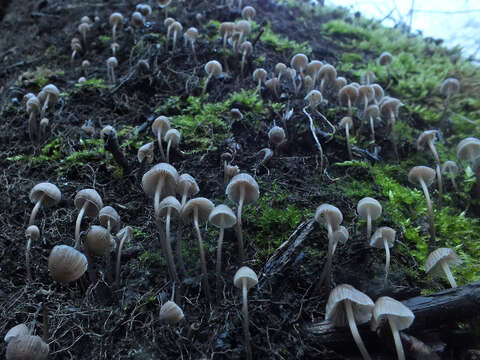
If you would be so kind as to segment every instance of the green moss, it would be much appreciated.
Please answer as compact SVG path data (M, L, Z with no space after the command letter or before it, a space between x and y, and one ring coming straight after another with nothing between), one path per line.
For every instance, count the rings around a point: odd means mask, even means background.
M361 63L363 60L363 56L359 54L355 53L343 53L341 57L341 61L345 63L352 64Z
M98 40L101 45L105 46L109 45L111 41L111 37L106 35L100 35L99 37L98 35Z
M104 89L108 89L112 87L112 85L106 84L105 83L104 79L100 78L91 78L86 81L87 82L79 83L75 83L76 88L91 88Z
M263 56L260 56L254 59L253 61L256 66L259 67L265 62L266 58L266 57L262 55Z
M284 53L285 56L289 58L294 55L298 53L302 53L308 56L313 51L307 42L298 43L280 35L273 32L271 28L271 24L267 22L267 25L263 29L265 30L259 40L263 43L273 47L277 51Z
M331 20L324 24L322 29L326 34L331 35L336 35L347 36L353 39L369 40L371 36L370 32L367 30L354 24L348 23L342 20Z

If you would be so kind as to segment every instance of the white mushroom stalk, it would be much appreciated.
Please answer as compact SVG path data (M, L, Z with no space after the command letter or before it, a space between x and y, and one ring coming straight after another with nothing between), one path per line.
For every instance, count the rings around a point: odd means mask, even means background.
M27 276L27 280L29 281L32 279L31 274L30 256L31 248L32 241L36 241L39 237L40 235L40 231L38 227L34 225L30 225L27 229L25 233L26 239L27 239L25 255L25 259Z
M203 242L200 229L199 227L198 218L198 207L194 207L194 217L193 224L196 232L198 243L201 261L202 277L202 282L206 293L208 298L210 298L210 291L208 279L208 274L206 264L206 260L203 246Z
M174 260L173 255L172 249L170 241L170 228L171 222L172 210L174 210L176 215L180 212L181 206L178 200L173 196L169 196L164 198L160 204L160 211L159 216L163 218L165 215L165 237L160 233L160 240L162 247L167 263L168 270L170 275L170 278L178 284L178 278ZM157 217L157 222L159 219Z
M372 360L363 342L359 333L358 328L355 321L351 301L347 299L344 302L347 317L348 323L350 329L355 342L362 355L362 357L366 360Z
M130 226L126 226L117 233L117 238L120 238L119 239L117 243L117 258L116 262L115 283L115 288L119 288L120 282L120 273L121 257L121 253L123 245L126 241L130 240L133 236L133 230Z

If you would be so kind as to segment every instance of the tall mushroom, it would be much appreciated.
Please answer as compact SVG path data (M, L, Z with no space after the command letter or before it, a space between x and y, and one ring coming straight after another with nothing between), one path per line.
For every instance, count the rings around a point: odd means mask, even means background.
M202 92L202 95L205 94L207 88L210 81L212 77L217 78L221 75L223 70L222 66L219 62L215 60L210 60L204 67L204 69L207 74L207 78L204 85Z
M368 106L363 115L364 115L365 118L369 119L370 126L371 132L371 140L374 144L375 140L375 135L374 120L378 118L380 114L380 110L378 106L379 105L373 104Z
M425 272L434 275L442 274L442 272L445 274L452 288L458 287L453 275L451 272L449 265L456 265L460 263L460 259L453 249L447 248L440 248L433 251L427 258L425 262Z
M441 173L440 163L440 159L434 143L438 132L437 130L427 130L422 133L418 138L416 144L417 150L421 151L425 151L428 146L433 155L436 163L436 171L438 182L438 187L440 199L443 193L443 183Z
M395 240L396 231L389 227L379 227L374 233L370 240L370 246L377 248L384 248L386 253L385 276L384 281L385 286L387 282L390 263L390 252L389 248L393 247Z
M180 176L176 188L176 193L181 196L181 206L183 207L187 201L187 197L196 195L199 191L199 187L195 179L189 174L185 173Z
M159 116L153 121L152 126L152 132L157 136L158 144L162 159L163 160L165 161L165 155L163 149L162 143L162 139L163 137L170 128L170 122L167 116Z
M43 104L41 112L41 117L44 117L44 115L47 109L52 106L55 105L58 100L60 96L60 92L58 88L56 86L52 84L47 84L49 85L44 86L41 91L38 95L38 98L41 104Z
M476 185L477 197L480 197L480 167L475 165L476 161L480 156L480 140L472 137L467 137L469 138L464 139L458 144L456 149L457 151L457 158L462 161L469 161L472 165L475 174L476 180Z
M357 207L357 212L361 220L367 220L367 240L369 240L371 236L372 220L376 220L381 215L382 211L382 207L380 203L376 199L369 197L365 197L358 202Z
M354 84L348 84L350 85L346 85L339 90L338 96L340 105L344 106L345 105L349 106L348 107L348 116L352 116L353 115L352 104L356 102L358 98L359 95L358 88L353 85Z
M424 193L426 200L427 206L429 213L431 242L433 245L435 239L434 217L432 203L430 197L428 189L429 186L432 185L435 179L435 170L425 166L414 166L410 171L408 175L408 179L411 183L416 184L420 184Z
M362 340L358 331L357 324L362 324L368 322L372 316L372 310L374 306L373 302L369 297L352 286L347 284L343 284L334 288L330 293L326 307L326 320L330 321L336 326L340 327L349 326L355 342L361 353L364 360L372 360Z
M448 79L444 80L440 88L440 92L445 96L445 111L449 110L448 109L449 103L450 98L455 94L459 92L460 88L460 82L458 79L454 78L446 78Z
M40 236L40 232L39 228L35 225L31 225L26 229L25 234L27 240L25 256L26 260L26 262L27 280L30 281L31 279L30 255L30 253L32 241L37 241Z
M453 161L446 161L442 166L442 172L445 176L446 173L449 176L455 191L458 195L459 189L455 180L455 176L458 172L458 168L457 164Z
M246 351L248 360L252 360L253 359L250 341L249 323L248 306L248 291L251 287L255 286L258 282L258 278L254 271L246 266L242 266L236 273L234 277L234 283L235 287L242 289L242 296L243 304L242 302L243 322L243 326L245 342Z
M165 134L164 139L167 143L167 149L166 160L167 164L169 161L169 157L170 149L172 146L174 147L178 145L180 143L181 135L179 131L175 129L169 129Z
M123 228L116 234L116 236L119 240L117 243L117 257L116 262L115 283L115 287L118 288L120 284L120 272L121 258L121 254L122 248L124 243L132 240L134 235L133 230L130 226L127 226Z
M35 96L34 95L29 98L28 99L26 103L26 111L28 115L29 113L29 132L30 140L32 141L36 138L37 128L38 130L37 122L37 118L41 113L41 105L39 99Z
M96 190L92 189L83 189L78 192L75 197L74 202L75 207L79 209L79 213L77 217L75 229L75 243L74 248L78 249L80 242L80 232L81 222L84 215L85 214L90 217L96 217L103 206L103 202L102 199Z
M409 328L413 322L415 317L412 311L402 303L390 297L385 296L377 299L374 306L373 313L373 322L378 325L385 318L388 320L394 340L398 360L405 360L405 356L399 331Z
M112 27L112 41L115 42L116 42L116 32L117 28L123 24L124 18L122 14L117 12L115 12L111 14L109 18L109 22Z
M389 119L389 128L392 135L392 142L394 147L394 151L397 158L398 158L398 154L396 133L395 129L396 119L398 116L399 108L403 105L400 100L395 98L389 97L384 97L379 105L380 109L381 115Z
M48 208L56 205L60 202L61 198L61 193L57 186L51 183L44 182L35 185L30 192L29 196L31 203L32 201L35 205L30 216L29 222L29 226L34 224L36 215L41 207Z
M350 138L350 130L353 129L353 121L351 117L349 116L345 116L347 117L343 117L339 124L340 128L345 128L346 137L347 149L349 157L349 161L353 159L351 147Z
M79 251L67 245L57 245L51 250L48 261L48 265L52 278L59 283L65 284L77 280L86 272L88 265L87 257Z
M179 201L173 196L168 196L161 201L159 205L159 218L165 218L165 238L162 236L160 236L161 241L171 279L178 283L178 278L172 251L170 239L170 231L171 215L179 215L181 210L181 205Z
M219 229L219 237L217 243L216 273L216 292L218 297L220 293L220 282L221 270L222 248L223 241L224 235L224 229L233 227L236 223L237 219L234 213L228 206L222 204L215 207L211 212L208 219L211 224Z
M242 213L243 205L255 202L259 196L259 188L258 184L252 176L245 173L241 173L232 178L226 188L226 195L230 200L238 203L237 214L237 224L235 228L239 247L240 262L243 263L245 257L244 253L244 249L242 229Z
M182 209L181 216L185 223L193 223L194 228L197 236L200 255L201 265L203 275L202 280L203 287L207 297L210 301L210 293L206 263L202 238L200 229L199 222L205 222L210 214L214 207L213 203L208 199L202 197L198 197L188 201Z
M384 52L379 56L378 61L379 65L384 66L386 67L387 71L387 83L390 78L390 65L393 60L393 57L391 53L387 52Z

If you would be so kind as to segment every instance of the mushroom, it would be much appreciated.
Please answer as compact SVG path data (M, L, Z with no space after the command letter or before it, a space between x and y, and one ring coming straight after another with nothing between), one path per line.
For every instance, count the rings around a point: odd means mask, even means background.
M168 268L172 281L178 282L178 278L172 251L170 239L170 221L172 215L179 215L181 211L181 205L179 201L173 196L168 196L161 201L159 205L159 218L165 218L165 229L166 237L160 236L160 239L167 263Z
M425 272L433 275L437 275L442 274L442 272L446 275L449 282L452 288L458 287L451 271L449 265L456 265L460 263L460 259L453 249L447 248L439 248L430 253L425 262Z
M363 85L358 88L358 102L360 106L363 101L364 107L363 112L365 113L369 103L375 99L375 92L373 88L369 85Z
M443 183L441 173L439 156L434 143L436 139L438 132L437 130L426 130L419 136L417 140L416 145L418 151L425 151L428 146L433 155L436 163L436 171L439 187L439 193L441 197L443 193Z
M207 270L202 238L200 229L199 222L206 222L210 214L214 207L213 203L208 199L202 197L198 197L190 200L182 207L181 216L185 223L192 223L196 232L199 248L203 278L202 281L204 290L209 300L210 298L210 294Z
M103 202L102 199L96 190L92 189L83 189L78 192L75 197L74 202L75 207L79 209L79 213L77 217L75 229L75 243L74 248L78 249L80 242L80 228L82 219L85 214L91 217L96 217L103 206Z
M48 356L49 352L49 345L44 342L42 338L38 336L28 335L23 335L21 336L17 336L11 339L8 343L5 356L6 356L6 360L46 360Z
M413 322L415 317L412 311L402 303L392 298L384 296L376 300L373 310L373 319L374 323L379 324L384 318L388 319L394 340L398 360L405 360L405 356L399 331L409 328Z
M342 88L347 85L347 80L343 77L337 77L335 80L334 87L335 91L339 91Z
M111 14L109 18L109 22L112 27L112 41L115 42L116 42L116 32L117 28L123 24L124 18L122 14L117 12L115 12Z
M29 116L28 125L29 123L29 132L30 140L32 141L35 139L37 131L37 119L36 119L41 113L41 105L39 100L36 96L32 96L27 100L26 105L26 111Z
M199 189L198 185L196 181L191 175L187 174L183 174L179 177L176 188L176 193L180 195L181 195L181 204L182 208L185 204L187 199L187 196L192 196L196 195L199 191Z
M41 112L41 117L44 117L44 115L48 107L53 107L58 100L60 95L59 89L56 86L52 84L47 84L49 85L44 86L40 93L39 92L38 98L41 104L43 104Z
M172 0L157 0L157 4L158 4L160 8L164 9L164 13L166 19L168 15L168 6L170 5L171 1Z
M251 33L251 24L249 21L245 20L239 20L239 21L235 23L233 36L236 34L234 33L238 34L238 40L234 42L233 47L235 52L239 51L238 50L238 45L242 43L245 38Z
M365 197L358 202L357 208L357 212L361 220L367 220L367 240L370 239L371 235L372 224L372 220L376 220L381 215L382 211L382 207L380 203L376 199L369 197Z
M158 144L160 151L162 159L163 160L165 160L165 155L163 149L162 142L162 138L170 128L170 122L168 117L164 116L159 116L153 121L152 126L152 131L157 137Z
M480 166L475 166L477 160L480 156L480 140L476 138L470 137L462 140L457 146L457 158L462 161L468 161L472 164L476 179L477 192L477 196L480 197Z
M229 152L225 152L221 154L221 160L223 163L224 179L224 183L226 184L228 183L230 179L227 179L227 168L231 163L233 159L233 155Z
M42 118L40 121L40 139L42 140L46 138L48 130L49 124L49 122L48 118Z
M374 233L370 240L370 246L377 248L384 248L386 252L385 276L384 281L385 286L387 281L390 264L390 252L389 248L393 247L395 240L396 231L389 227L379 227Z
M164 24L167 29L166 40L166 47L168 50L168 41L170 38L170 36L172 29L171 25L175 22L175 19L170 17L166 17L164 21Z
M29 226L34 224L36 216L39 210L42 206L45 208L52 207L56 205L60 202L61 198L61 193L57 186L51 183L47 182L43 182L35 185L30 192L29 197L31 202L35 204L35 205L30 216L29 222L28 224Z
M4 338L4 342L9 343L13 338L21 336L30 335L30 332L27 326L23 323L21 323L9 329L7 333Z
M219 27L219 33L223 40L223 50L225 54L226 50L227 39L232 36L234 30L235 24L234 22L222 22Z
M30 253L32 241L37 241L40 236L40 232L39 228L35 225L29 225L25 232L26 239L27 239L25 256L26 260L26 264L27 278L30 282L31 278L30 257Z
M379 56L378 61L379 65L384 66L386 66L387 72L387 79L390 79L390 65L393 59L393 57L391 53L387 52L384 52Z
M442 173L445 174L449 173L448 174L455 190L455 192L459 193L459 189L457 185L455 180L455 176L458 172L458 168L457 164L453 161L446 161L442 166Z
M432 185L435 179L435 171L429 167L423 166L415 166L409 171L408 178L409 181L414 184L420 184L424 193L426 199L427 207L429 212L430 228L430 232L432 243L433 245L435 239L434 217L432 203L429 195L428 186Z
M306 74L310 76L311 76L313 83L314 87L316 85L319 75L321 68L322 70L323 64L321 61L317 60L313 60L308 63L306 70Z
M166 160L167 164L169 161L169 157L170 149L173 144L173 147L177 146L180 143L181 135L179 131L175 129L171 128L165 134L164 139L167 143L167 149Z
M137 11L136 11L132 13L131 19L131 23L134 27L138 29L143 27L145 24L145 18L141 12Z
M90 29L90 25L87 23L81 22L78 27L78 31L81 33L84 46L87 47L86 35L89 29Z
M371 84L372 90L373 88L375 95L375 99L374 97L375 104L377 104L383 99L384 95L384 91L382 87L378 84L374 83L376 84Z
M175 195L175 191L178 178L178 172L174 167L167 163L159 163L153 167L142 176L142 186L145 193L149 196L153 196L154 198L155 219L157 219L159 215L159 206L161 198L171 195Z
M107 70L108 76L111 82L114 83L116 82L115 74L114 72L114 68L118 66L118 61L116 57L112 56L113 57L109 57L106 62L107 64Z
M235 165L235 166L229 164L229 165L226 166L224 170L224 180L226 184L228 184L232 178L240 173L240 171L239 167Z
M256 15L256 9L251 6L245 6L242 10L241 12L242 18L246 19L250 21L253 20Z
M241 77L243 77L244 69L244 68L246 61L247 56L251 54L253 50L253 47L251 42L249 41L243 41L240 46L240 50L242 54L241 67Z
M373 104L367 107L364 113L364 117L369 119L370 126L371 132L371 138L372 142L375 142L375 136L374 119L378 118L380 114L380 110L378 106L379 105Z
M290 66L298 72L302 78L302 82L304 77L304 73L307 68L309 62L308 57L304 54L300 53L293 56L290 63Z
M116 263L115 282L115 287L118 288L120 284L120 271L121 257L121 253L123 245L126 241L128 242L132 240L134 235L133 230L130 226L127 226L123 228L116 234L116 236L119 240L117 243L117 259Z
M71 39L71 47L72 51L71 60L71 64L73 67L73 63L76 56L78 54L82 51L82 46L79 39L75 37Z
M65 245L57 245L51 250L48 261L48 265L52 278L59 283L65 284L77 280L86 272L88 265L88 261L84 254L72 247Z
M151 15L152 13L152 9L150 5L146 4L137 4L136 7L136 11L140 12L144 17L147 17Z
M450 97L459 92L460 88L460 82L458 79L454 78L446 78L448 79L444 80L440 88L440 92L446 97L445 102L445 111L447 111L449 103Z
M177 21L175 21L169 26L171 27L171 31L173 31L173 36L172 43L173 41L173 46L172 50L175 51L176 49L176 43L178 36L180 36L183 30L183 27L181 23Z
M353 129L353 121L351 117L347 116L348 117L343 117L341 121L340 122L339 126L345 128L346 136L347 149L349 157L349 161L353 159L352 155L350 139L350 129Z
M269 140L276 148L285 141L286 135L285 137L285 132L283 128L277 126L273 126L269 131L268 134Z
M372 316L372 310L374 306L373 302L369 297L352 286L347 284L343 284L334 288L330 293L326 307L326 319L338 327L349 326L354 340L361 353L364 360L372 360L362 340L358 331L357 324L362 324L368 322Z
M326 65L323 65L319 72L319 78L321 79L320 86L320 91L323 92L325 86L328 85L334 85L337 75L337 73L336 68L329 64L324 64Z
M226 195L230 200L238 203L236 232L239 248L240 262L243 263L245 257L244 254L244 250L242 228L242 209L244 204L248 204L256 201L259 196L259 188L258 184L252 176L245 173L237 174L231 179L226 188Z
M195 45L196 40L198 36L198 32L197 28L193 27L189 27L184 34L185 44L190 43L195 63L196 62L198 62L196 54Z
M374 73L371 71L365 71L361 76L361 83L364 85L370 85L374 82L376 78L375 73Z
M202 95L205 94L207 87L209 82L212 77L217 78L221 75L223 70L222 66L219 62L215 60L210 60L204 67L204 69L207 74L208 75L206 80L202 91Z
M265 83L266 88L275 95L275 97L279 98L279 90L280 82L278 78L273 78L266 80Z
M150 164L153 162L154 154L154 144L153 142L149 142L138 149L137 156L138 161L142 164Z
M160 314L159 316L160 320L165 322L171 325L175 324L181 321L184 317L184 313L182 309L174 302L169 300L162 305L160 309Z
M339 100L340 105L347 105L348 107L348 115L351 117L353 113L352 108L352 104L355 103L359 95L358 88L351 84L347 85L346 85L340 89L338 94Z
M283 63L280 62L275 65L275 72L277 76L279 82L281 79L281 77L283 73L284 73L287 68L287 66Z
M90 255L99 256L105 256L114 248L115 242L111 236L110 232L102 226L92 225L88 231L85 238L85 246L87 250Z
M267 77L267 72L265 69L261 68L257 68L253 73L253 80L257 82L258 82L257 91L258 92L260 92L262 82L265 82Z
M258 283L258 278L254 271L250 268L246 266L242 266L236 273L234 277L234 286L242 289L242 300L243 324L246 351L248 360L253 360L250 340L249 324L248 305L248 290L254 286Z
M120 45L118 43L114 42L110 45L111 52L112 50L112 55L115 56L116 56L116 54L119 50L120 49Z
M222 257L222 247L224 235L224 229L233 227L236 223L237 219L234 213L228 206L222 204L215 207L211 212L208 219L211 224L219 229L219 237L217 243L216 275L216 287L217 297L219 296L220 292L221 261Z
M392 140L396 157L398 158L397 142L396 137L395 127L396 119L398 116L399 108L403 105L400 100L390 97L384 97L380 105L380 109L381 115L389 119L389 127L392 134Z

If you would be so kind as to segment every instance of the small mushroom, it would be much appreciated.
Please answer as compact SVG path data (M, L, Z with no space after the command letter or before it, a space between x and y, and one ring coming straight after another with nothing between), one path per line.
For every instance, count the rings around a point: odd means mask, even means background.
M316 108L322 103L323 97L320 91L316 90L311 90L304 99L308 105L303 108L304 115L305 114L309 120L309 125L310 131L315 142L317 148L320 154L320 159L321 163L320 168L320 172L323 172L323 166L324 162L323 149L320 143L316 134L316 131L312 116L307 112L307 108L311 109L314 112L318 115L322 117L326 120L322 114ZM333 129L333 133L335 133L335 128L327 121L331 125Z
M31 225L26 229L25 234L27 240L25 256L26 258L26 264L27 278L30 282L31 278L30 255L30 253L32 241L36 241L38 240L40 236L40 232L39 228L35 225Z
M153 142L149 142L138 149L137 156L138 161L142 164L150 164L153 162L154 154L154 144Z
M23 323L21 323L9 329L7 333L4 338L4 340L7 344L13 339L20 336L30 335L30 332L27 326Z
M223 40L223 48L224 54L226 51L226 47L227 41L232 35L234 30L235 24L236 23L230 22L222 22L219 27L219 33Z
M359 94L357 87L351 84L345 86L340 89L338 94L339 100L340 105L347 105L348 107L348 115L351 117L353 113L352 108L352 104L356 102L358 98Z
M88 265L88 261L84 254L83 254L74 248L66 245L57 245L51 250L48 261L48 265L52 278L59 283L65 284L77 280L86 272Z
M182 309L174 302L169 300L162 305L160 309L160 317L159 315L160 320L167 323L171 325L175 324L181 321L184 317L184 313Z
M225 183L228 184L232 178L240 173L240 171L239 167L235 165L235 166L229 164L225 167L224 178Z
M75 197L74 202L75 207L79 209L79 213L77 217L75 229L75 244L74 248L78 249L80 242L80 228L82 219L85 214L91 217L96 217L103 206L103 202L100 196L96 190L92 189L83 189L78 192Z
M374 73L371 71L365 71L361 76L361 84L366 85L370 85L374 82L376 78L375 73Z
M251 42L249 41L244 41L240 46L240 50L242 55L241 66L241 75L243 78L244 68L246 61L247 56L251 54L253 50L253 47Z
M387 282L390 263L390 252L389 248L393 247L395 240L396 231L389 227L379 227L374 233L370 240L370 246L377 248L384 248L386 253L385 276L384 280L384 284L388 283Z
M221 75L223 70L222 66L219 62L215 60L211 60L205 65L204 69L207 74L208 75L206 80L202 91L202 96L206 91L207 87L212 77L217 78Z
M376 220L381 215L382 211L382 207L380 203L376 199L369 197L365 197L358 202L357 207L357 212L361 220L367 220L367 240L370 239L371 235L372 224L372 220Z
M459 92L460 88L460 82L458 79L454 78L446 78L448 79L444 80L440 88L440 92L445 96L445 111L449 110L448 109L449 103L450 98L454 95Z
M158 4L160 8L164 9L164 15L166 19L168 15L168 6L170 5L171 1L172 0L157 0L157 4Z
M242 266L236 273L234 277L234 286L242 289L242 296L243 304L242 302L243 322L243 326L245 342L246 351L248 360L253 360L250 339L249 325L248 304L248 290L254 286L258 283L258 278L254 271L250 268L246 266Z
M425 151L428 146L433 155L436 163L436 171L439 187L439 191L440 197L443 193L443 183L441 174L440 163L440 159L434 143L436 139L438 132L437 130L427 130L422 133L418 138L416 144L418 151Z
M272 78L265 81L265 85L268 90L275 95L276 98L279 98L280 96L279 92L280 82L278 78Z
M273 126L269 131L268 134L269 140L275 147L276 148L285 141L286 137L285 132L283 128L277 126Z
M86 37L87 33L90 29L90 25L87 23L82 23L84 22L80 23L78 27L78 31L81 33L84 46L87 47L87 42Z
M120 284L120 272L121 258L121 254L122 248L124 243L132 240L134 236L133 229L129 226L127 226L123 228L116 234L116 236L119 240L117 242L117 250L116 248L117 254L116 266L115 279L115 287L118 288Z
M32 96L27 100L26 105L26 111L29 116L28 125L29 123L29 132L30 140L32 141L36 138L37 128L37 119L38 117L41 113L41 105L39 100L36 96Z
M111 82L111 83L115 83L116 81L115 75L114 68L118 66L118 61L116 57L112 56L113 57L109 57L106 62L107 64L107 70L108 76Z
M413 322L415 317L412 311L402 303L392 298L385 296L376 299L373 311L373 320L377 325L384 319L388 320L394 340L398 360L405 360L405 356L399 331L409 328Z
M58 88L54 85L53 84L49 84L45 86L44 86L40 93L39 92L38 98L41 104L43 104L41 112L41 117L44 117L44 115L48 107L53 107L57 102L60 96L60 92Z
M277 76L279 82L281 79L282 74L286 71L287 67L284 63L277 63L275 66L275 73Z
M342 88L347 85L347 80L343 77L337 77L335 80L334 87L335 91L339 91Z
M180 142L181 136L180 132L177 130L172 128L168 130L165 134L164 139L167 143L167 149L166 160L167 164L169 161L169 157L170 149L173 145L173 147L177 146Z
M181 205L179 201L173 196L168 196L161 201L159 205L159 219L165 218L165 231L166 235L164 239L162 235L160 238L167 263L167 264L172 281L178 282L178 278L171 246L170 237L170 231L171 215L179 215L181 211Z
M250 21L244 20L240 20L235 23L234 32L233 36L235 33L239 34L238 39L237 41L234 41L234 45L233 48L237 53L239 44L243 43L244 39L251 33L251 25Z
M181 34L183 30L183 27L181 23L177 21L175 21L170 25L171 31L172 33L173 31L172 40L172 44L173 42L172 49L174 52L176 49L176 43L177 39ZM167 45L168 43L168 38L167 40Z
M108 233L110 233L117 228L120 223L120 217L118 213L113 207L109 206L104 206L106 207L102 207L99 213L99 220L100 224L108 230Z
M321 61L317 60L313 60L308 63L306 70L306 74L310 76L311 76L313 83L314 87L316 85L319 75L321 68L322 70L323 64Z
M351 117L347 116L348 117L343 117L341 121L340 122L339 126L345 128L346 137L347 149L349 157L349 161L353 159L351 147L350 138L350 130L353 129L353 121Z
M85 238L85 246L89 254L96 256L105 256L114 248L115 242L111 236L110 232L102 226L92 225L88 231Z
M385 66L387 70L387 79L390 79L390 65L393 60L393 57L391 53L387 52L383 52L379 57L378 60L378 64L382 66Z
M29 219L29 226L34 224L36 216L39 210L42 206L45 208L52 207L56 205L60 202L61 198L61 193L57 186L51 183L45 182L38 184L34 186L30 192L29 197L31 202L35 204Z
M253 20L256 15L256 9L251 6L245 6L242 10L241 14L243 18L250 21Z
M439 248L430 253L426 260L425 265L425 272L434 275L445 274L452 288L458 287L452 273L451 272L449 265L456 265L460 263L460 259L453 249L447 248Z
M442 173L444 174L448 174L456 193L458 194L459 193L459 189L457 185L455 180L455 176L458 172L458 168L457 164L453 161L446 161L442 166Z
M372 360L362 340L358 331L357 324L362 324L371 320L374 303L368 296L356 289L352 286L347 284L343 284L334 288L330 293L326 307L326 320L330 321L336 326L343 327L348 325L350 329L355 342L361 353L364 360Z
M480 197L480 166L475 166L477 160L480 156L480 140L476 138L471 137L464 139L458 144L456 149L457 151L457 158L461 161L468 161L473 165L473 169L475 174L477 187L477 196Z
M403 105L400 100L395 98L389 97L384 97L379 105L380 107L380 111L381 115L389 119L389 128L392 134L392 140L394 148L394 151L398 159L397 141L396 137L395 128L396 119L398 116L399 108Z
M5 356L6 356L6 360L46 360L48 356L49 352L49 345L44 342L42 338L38 336L28 335L13 337L8 343Z
M267 73L265 69L261 68L256 68L258 69L255 69L252 76L254 81L258 82L257 91L258 92L260 92L262 81L263 83L265 82L267 77Z
M384 95L384 91L382 87L378 84L374 83L376 84L371 84L372 89L374 90L375 96L374 100L375 104L377 104L383 99Z
M199 188L197 183L196 181L191 175L187 174L182 174L179 178L177 183L176 190L177 194L181 195L181 206L183 207L185 204L187 200L187 196L191 197L195 195L199 192Z
M190 28L186 30L184 34L185 44L188 42L190 44L195 63L196 62L198 62L196 54L195 45L196 40L198 36L198 32L197 28L193 27L190 27Z
M324 64L319 71L320 87L319 89L322 93L326 85L327 86L331 86L335 85L335 82L337 77L337 73L336 68L329 64Z
M145 21L146 20L142 13L138 11L136 11L132 13L131 19L131 23L135 28L139 29L145 26Z
M117 12L115 12L111 14L109 18L109 22L112 27L112 41L115 42L116 42L116 32L119 26L120 26L123 24L124 18L122 14Z
M162 159L163 160L165 160L165 155L163 149L162 143L162 139L163 137L170 128L170 122L167 116L159 116L153 121L152 126L152 131L157 137L158 144L160 151Z
M365 113L369 103L375 99L375 92L373 88L369 85L363 85L358 88L358 102L360 106L363 101L364 108L363 109L363 113L364 111Z
M80 41L78 38L74 37L73 39L72 37L71 43L70 43L72 51L71 60L71 64L73 67L73 63L75 58L82 50L82 46Z
M371 138L372 142L375 142L375 135L374 120L378 118L380 114L380 110L378 106L379 105L373 104L368 106L364 113L364 117L369 119L370 126L371 132Z

